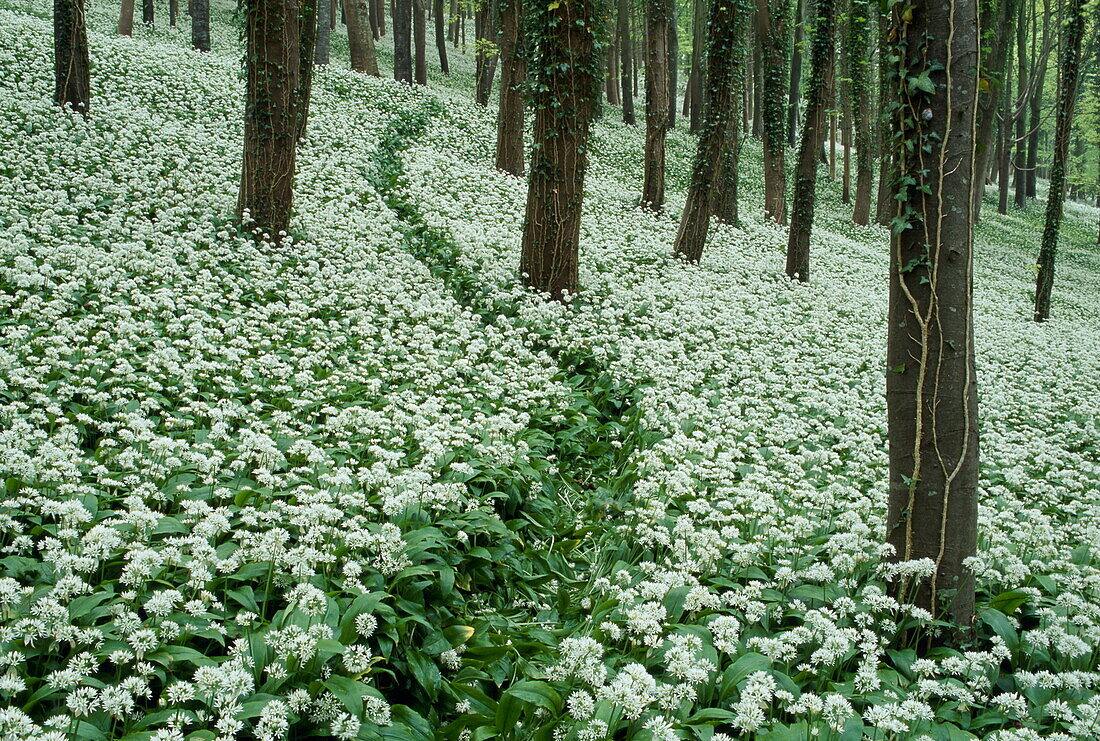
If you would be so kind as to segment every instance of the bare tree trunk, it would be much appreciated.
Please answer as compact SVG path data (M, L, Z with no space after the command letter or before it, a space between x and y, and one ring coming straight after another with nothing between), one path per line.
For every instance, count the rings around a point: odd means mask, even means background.
M90 68L84 8L84 0L54 0L54 71L55 75L54 102L60 106L69 105L72 110L87 116L90 104Z
M297 128L297 136L300 140L306 133L311 95L318 22L317 13L318 2L324 4L328 0L300 0L299 15L299 67L294 106L298 117Z
M117 30L117 34L121 36L132 36L133 23L135 10L135 0L121 0L121 4L119 20Z
M997 145L996 154L998 185L998 213L1003 215L1007 214L1009 188L1010 156L1010 137L1012 126L1011 112L1012 104L1012 78L1011 65L1012 49L1010 46L1005 69L1005 80L1002 90L1000 109L1001 113L997 121ZM1017 81L1017 87L1022 88L1022 81Z
M278 242L288 229L292 206L298 121L295 92L299 83L299 8L297 0L248 0L245 13L247 45L244 156L237 213L244 225Z
M899 58L891 70L891 84L901 105L892 115L900 178L894 190L895 216L905 224L892 230L888 339L887 390L890 478L887 536L898 560L929 559L936 566L933 576L894 583L894 591L939 617L966 629L974 620L974 574L963 564L976 550L978 451L977 402L973 336L973 228L970 204L973 196L977 82L977 10L975 0L915 0L893 6L890 49ZM929 81L911 88L911 79Z
M178 9L178 0L169 0L169 11L170 27L176 27L177 23Z
M704 72L705 57L704 53L707 21L707 8L705 0L694 0L693 31L693 44L688 84L690 89L690 107L684 114L689 116L689 132L694 133L699 132L703 114L703 92L702 88Z
M376 18L377 30L380 38L386 35L386 0L375 0Z
M394 65L394 80L413 84L413 65L411 45L412 41L412 0L395 0L393 10Z
M791 147L797 146L797 138L801 89L802 61L802 48L803 32L805 21L805 0L797 0L794 22L788 109L788 142Z
M366 24L369 0L343 0L343 5L348 37L351 70L374 76L380 76L373 38Z
M849 67L852 124L854 128L854 143L856 151L856 184L852 222L866 226L870 219L870 213L874 155L870 96L871 92L871 16L872 10L869 0L852 0L847 39L849 51L847 55Z
M209 0L191 0L192 47L200 52L209 52L211 47L210 41L209 10Z
M332 12L332 4L330 0L318 0L316 43L314 54L314 61L316 65L328 65L330 61L331 31L330 27Z
M444 0L434 0L434 22L435 42L441 66L441 72L445 75L449 75L449 62L447 57Z
M762 66L762 81L761 111L764 172L765 215L778 223L786 223L786 188L785 157L787 113L785 106L788 89L787 35L786 28L789 5L787 0L756 0L757 31L760 42Z
M618 35L620 39L621 70L622 106L624 124L632 126L636 124L634 108L633 73L633 48L631 40L629 17L630 8L629 0L618 0Z
M478 41L475 64L475 98L478 105L487 106L490 98L497 60L497 55L494 49L497 32L496 25L496 0L487 0L477 9L475 17L475 31Z
M680 63L679 50L677 12L676 0L670 0L670 19L668 25L668 99L669 103L668 128L672 129L675 125L677 111L679 67Z
M786 263L786 272L789 277L804 282L809 280L809 244L815 209L817 166L817 151L824 135L831 83L835 76L832 72L836 22L835 0L816 0L812 11L815 17L812 39L810 85L807 91L807 105L798 158Z
M595 0L572 0L559 3L536 3L527 14L534 63L529 71L533 78L534 140L522 244L521 271L526 285L549 294L558 301L578 291L579 236L589 127L599 98L600 61L596 45L600 4Z
M1017 0L999 0L994 8L992 0L985 0L979 4L980 22L985 42L979 46L988 48L988 55L982 50L980 63L982 83L979 87L979 104L976 149L976 171L979 175L976 180L975 195L972 206L976 219L980 216L985 187L985 174L993 141L993 135L996 130L996 114L1001 105L1003 82L1006 76L1005 66L1008 50L1013 40L1014 25L1017 14L1016 6Z
M413 25L414 47L414 80L416 84L427 85L426 54L426 33L425 0L413 0Z
M663 208L665 197L665 147L669 112L674 106L669 106L669 55L667 46L670 35L669 28L672 21L672 0L647 0L646 9L647 33L646 76L646 136L641 204L643 208L657 212Z
M878 117L879 147L879 176L876 203L876 222L881 225L889 225L893 217L896 204L893 199L893 182L897 174L894 148L892 144L892 122L889 112L894 102L894 90L887 77L891 69L886 50L891 47L892 41L889 36L892 26L889 13L879 11L878 18L878 47L880 51L879 78L879 113Z
M1051 171L1044 228L1039 256L1034 318L1038 323L1049 319L1058 238L1064 207L1067 156L1078 86L1081 42L1084 34L1086 0L1071 0L1068 10L1069 16L1062 44L1062 53L1060 69L1059 97L1056 110L1054 150Z
M524 94L523 87L526 76L526 62L522 47L523 41L522 25L523 15L522 0L500 0L500 15L501 23L500 46L501 70L497 144L496 149L496 168L517 176L524 175Z
M744 55L742 43L747 18L741 6L724 4L723 0L712 0L713 5L707 26L706 102L692 177L674 246L674 254L691 262L697 262L701 259L709 229L709 221L714 209L715 185L730 125L734 122L734 83Z
M1035 29L1033 29L1033 74L1036 79L1036 83L1029 100L1029 114L1030 114L1026 172L1026 197L1037 198L1038 154L1042 125L1042 93L1047 75L1047 56L1044 54L1037 58L1034 52ZM1043 17L1042 45L1045 50L1050 27L1050 13L1049 3L1044 0Z
M143 16L143 24L147 26L154 26L154 4L153 0L143 0L142 6Z

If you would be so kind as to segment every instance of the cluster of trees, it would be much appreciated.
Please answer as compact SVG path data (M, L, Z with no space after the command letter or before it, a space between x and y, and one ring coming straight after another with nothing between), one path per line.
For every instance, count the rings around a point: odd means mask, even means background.
M1011 180L1016 207L1035 197L1040 167L1049 177L1046 218L1039 254L1034 319L1048 318L1057 244L1067 187L1067 168L1095 145L1100 114L1100 72L1097 68L1095 0L691 0L616 0L482 0L478 2L391 0L389 18L397 81L426 85L426 21L432 17L442 74L448 72L447 45L465 45L466 20L474 20L477 101L488 106L497 68L500 72L496 167L518 176L525 172L524 115L534 119L520 270L526 284L562 301L578 291L579 232L589 132L592 120L616 106L627 125L635 125L639 76L644 80L644 171L638 207L658 212L665 207L665 137L680 111L699 140L673 251L691 263L701 260L712 216L735 225L738 220L738 159L745 136L760 138L764 165L764 217L789 226L786 272L793 280L808 281L816 183L821 166L836 174L838 137L842 145L843 193L855 225L876 219L890 231L890 291L887 388L890 447L889 539L901 559L929 558L937 565L934 575L916 584L919 602L966 625L973 619L974 585L963 563L976 546L978 448L972 312L973 232L987 184L998 184L1000 212L1007 211ZM385 0L244 0L247 75L244 154L238 211L244 224L278 242L291 217L296 146L306 127L313 67L329 61L329 35L341 18L348 29L352 70L378 76L375 45L388 31ZM87 115L91 93L82 0L55 0L56 102ZM189 0L194 47L209 50L209 0ZM118 33L131 33L135 0L123 0ZM1078 118L1093 128L1072 127L1087 86L1095 105ZM1058 72L1053 106L1043 110L1050 67ZM678 85L681 58L688 62L682 106ZM143 21L152 23L152 0L143 0ZM1039 159L1049 133L1049 167ZM1078 177L1074 193L1084 195L1086 184Z

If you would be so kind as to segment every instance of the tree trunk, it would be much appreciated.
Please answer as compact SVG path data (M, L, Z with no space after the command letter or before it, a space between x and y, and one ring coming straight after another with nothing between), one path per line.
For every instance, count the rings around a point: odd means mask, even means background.
M577 292L579 238L587 144L590 125L599 97L600 63L596 42L600 24L598 0L570 0L562 3L535 3L528 13L528 34L532 47L529 74L533 76L534 139L522 244L521 271L526 285L560 300Z
M412 33L412 0L395 0L392 19L394 46L394 80L401 82L413 84Z
M360 12L359 24L366 24L367 30L370 33L372 41L376 42L380 40L381 36L379 28L379 21L383 13L378 4L375 0L366 0L365 5L365 12ZM346 20L347 13L343 13Z
M629 16L630 9L629 0L618 0L618 33L620 40L621 70L622 104L623 120L625 124L632 126L636 124L634 105L633 76L633 47L631 39Z
M1056 108L1055 137L1044 228L1039 255L1034 318L1039 322L1049 319L1058 237L1064 206L1067 155L1076 99L1079 74L1081 44L1084 33L1086 0L1071 0L1068 10L1069 16L1062 44L1062 49L1058 103Z
M298 119L295 95L299 82L299 8L297 0L248 0L245 11L247 47L246 62L246 100L244 134L244 157L237 213L243 225L278 242L288 229L292 206Z
M176 27L177 23L178 9L178 0L169 0L169 11L170 27Z
M977 10L975 0L916 0L892 8L891 50L898 58L891 71L891 83L901 106L892 113L900 177L895 187L895 213L900 221L892 230L888 337L887 396L890 478L887 536L899 561L930 559L937 568L931 577L894 583L895 594L915 599L916 605L965 629L974 619L974 575L963 563L976 551L978 451L977 402L973 337L973 226L970 206L974 187L974 132L977 104ZM911 79L926 80L925 87L910 87Z
M1018 95L1013 109L1015 126L1015 155L1013 159L1015 181L1014 186L1014 205L1021 210L1026 207L1027 163L1027 138L1025 129L1026 123L1025 111L1027 103L1028 64L1026 42L1027 31L1024 14L1028 5L1018 2L1020 16L1017 21L1016 39L1017 43L1017 58L1016 62ZM1036 67L1034 53L1030 62Z
M646 8L647 35L646 72L646 135L641 203L643 208L659 212L663 207L665 196L665 149L669 110L675 107L669 105L669 55L667 45L670 36L669 27L672 21L672 4L670 0L647 0Z
M413 6L414 66L414 80L416 84L427 85L426 53L426 33L425 0L412 0Z
M751 107L752 133L753 137L759 139L763 137L762 109L763 85L763 59L762 40L760 31L759 4L757 10L752 35L753 41L751 62L753 74L752 94L750 98Z
M192 42L193 48L201 52L209 52L211 47L210 41L209 6L210 0L191 0L190 6L191 12Z
M318 2L324 4L328 0L300 0L299 15L299 70L294 105L298 117L297 136L299 140L305 135L308 119L313 75L314 59L317 37L318 16L317 9Z
M893 44L890 38L891 24L890 13L879 10L878 17L878 47L880 51L879 78L879 113L878 117L879 147L879 174L876 204L876 222L884 226L889 225L894 214L896 204L893 200L893 182L896 176L895 150L892 139L892 120L890 114L891 106L895 103L893 86L888 79L891 69L886 50Z
M375 2L377 29L380 38L386 35L386 0L372 0Z
M487 106L490 98L497 60L495 49L496 31L496 0L486 0L476 12L475 21L475 30L477 38L477 43L475 67L475 98L477 103L482 106Z
M90 72L87 33L85 22L84 0L54 0L54 68L55 76L54 103L60 106L68 105L73 110L86 116L90 105Z
M608 105L618 106L621 104L620 62L618 50L620 45L617 33L617 26L611 28L614 19L608 18L608 37L610 41L605 48L605 86Z
M805 0L797 0L794 22L792 46L791 66L788 107L788 142L791 147L796 146L800 107L802 64L802 43L805 20Z
M433 10L434 16L434 24L435 42L440 62L441 72L445 75L449 75L449 62L447 57L444 0L434 0Z
M739 225L739 207L738 198L739 176L739 157L741 145L741 130L737 112L731 114L727 129L716 188L716 193L712 200L712 211L714 216L724 223L733 226ZM738 74L733 95L734 106L743 96L739 88L744 82L743 68Z
M314 61L316 65L328 65L330 61L331 31L330 27L332 11L332 3L328 0L318 0L316 43L314 53Z
M668 122L667 127L671 130L675 125L677 111L678 89L678 77L680 61L679 50L677 12L676 0L670 0L670 19L667 25L668 29L668 99L669 103Z
M366 23L369 0L343 0L343 6L348 36L351 70L374 76L380 76L375 50L373 38Z
M143 0L142 8L143 12L143 24L147 26L154 26L154 4L153 0Z
M713 5L707 26L707 56L704 113L692 177L674 246L674 254L691 262L699 262L704 249L715 195L715 182L725 146L729 127L734 121L734 83L744 55L743 36L747 20L740 4L727 4L722 0L712 0Z
M787 0L756 0L757 26L762 62L762 94L760 103L763 147L765 215L778 223L786 223L786 194L785 157L787 113L785 105L789 85L788 74L786 26L789 6Z
M1038 154L1042 125L1042 115L1041 108L1047 70L1047 56L1044 52L1039 59L1033 52L1033 66L1038 68L1032 72L1035 82L1029 101L1029 111L1030 119L1028 127L1029 134L1028 139L1026 197L1037 198ZM1048 2L1044 2L1042 39L1044 51L1050 30L1050 10ZM1035 34L1033 30L1033 45Z
M854 223L864 225L869 224L874 160L871 109L871 18L872 8L869 0L851 0L851 11L848 26L848 60L850 81L849 86L854 137L856 174L855 199L852 218Z
M804 282L809 281L809 243L814 216L817 169L817 152L824 134L831 82L836 77L832 72L836 22L835 0L815 0L812 12L815 16L812 34L810 84L807 93L807 103L798 158L786 263L786 272L789 277Z
M998 187L998 213L1003 215L1007 214L1009 187L1010 142L1012 123L1010 116L1012 105L1012 79L1011 64L1012 50L1010 46L1006 60L1005 75L1005 82L1002 89L1000 109L1001 113L997 122L997 144L996 155ZM1022 84L1018 81L1016 85L1022 89Z
M120 14L117 29L117 34L121 36L132 36L133 23L135 10L135 0L121 0Z
M500 20L501 24L500 45L501 71L496 158L496 168L517 176L524 175L524 84L526 76L526 61L523 51L523 11L522 0L500 0Z
M705 0L694 0L693 31L693 43L689 76L690 98L690 108L685 112L689 117L689 133L698 133L701 127L704 105L703 82L705 59L704 51L706 42L707 26L707 6Z
M985 174L993 141L993 135L996 130L996 114L1001 105L1007 53L1014 36L1014 25L1017 15L1016 4L1018 0L998 0L995 8L992 0L984 0L980 4L980 26L983 30L983 41L979 49L988 49L988 54L981 51L978 122L975 163L976 172L980 175L976 178L974 200L972 205L976 219L980 215L985 186Z

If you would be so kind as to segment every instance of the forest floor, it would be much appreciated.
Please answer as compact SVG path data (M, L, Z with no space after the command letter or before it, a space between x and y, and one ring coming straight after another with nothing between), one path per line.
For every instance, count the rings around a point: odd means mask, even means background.
M741 160L741 227L715 225L701 265L686 265L670 257L693 146L682 124L669 136L670 202L661 216L638 210L643 130L622 125L611 107L594 129L581 238L581 293L568 307L547 304L516 286L526 183L493 170L494 113L472 102L472 58L451 49L452 76L433 74L426 90L348 72L346 36L333 34L333 67L317 71L308 133L299 152L293 245L262 249L231 225L241 158L242 52L230 3L215 4L212 54L191 52L185 28L136 29L133 39L113 36L116 6L96 2L90 10L93 104L87 122L52 107L50 8L27 0L0 0L0 475L0 733L4 738L101 739L837 739L1096 738L1100 717L1100 253L1095 249L1097 208L1068 204L1050 323L1029 321L1043 202L1000 217L988 201L977 234L975 290L982 460L978 628L970 641L932 648L912 637L937 630L930 617L887 596L896 569L884 560L886 231L852 225L837 182L822 177L808 286L783 277L784 230L763 221L760 150L749 140ZM378 45L384 74L392 64L388 36Z

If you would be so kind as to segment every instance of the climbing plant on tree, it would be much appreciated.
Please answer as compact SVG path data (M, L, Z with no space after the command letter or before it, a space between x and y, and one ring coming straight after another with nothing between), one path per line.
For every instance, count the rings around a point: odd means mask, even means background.
M527 35L534 129L520 268L526 285L548 293L557 301L578 291L579 234L589 129L599 98L602 67L602 0L552 0L526 3Z
M74 110L86 116L90 103L90 69L86 26L83 0L54 0L54 102L58 105L68 105Z
M817 153L823 142L826 115L829 99L836 25L835 0L817 0L813 5L814 18L811 51L811 68L808 89L808 103L803 126L797 166L792 216L787 249L786 272L788 276L804 282L809 280L809 243L814 215L817 166Z
M779 223L786 223L786 180L784 158L786 142L786 104L789 93L788 38L786 29L790 10L789 0L756 0L757 26L762 63L760 109L764 167L765 215Z
M237 210L244 226L255 230L258 235L268 235L277 242L288 228L292 207L296 149L299 127L296 92L299 82L299 0L245 0L246 68L246 94L243 165Z
M975 0L895 0L891 9L890 48L883 51L890 64L892 138L897 176L892 185L894 213L891 223L887 387L889 451L889 498L887 537L900 561L928 559L935 569L894 584L899 595L961 626L971 625L974 615L974 575L963 562L975 553L977 529L978 434L972 315L973 235L971 200L973 196L977 83L977 8Z
M668 42L672 21L672 0L648 0L645 7L647 30L645 68L646 102L646 135L643 168L642 207L657 212L663 207L665 197L665 147L670 107L669 102L669 57Z
M749 0L711 0L707 28L707 60L705 74L703 117L691 181L674 246L675 254L691 262L700 261L705 244L712 212L715 184L727 139L728 130L735 108L733 101L736 77L744 59L744 35L751 8Z

